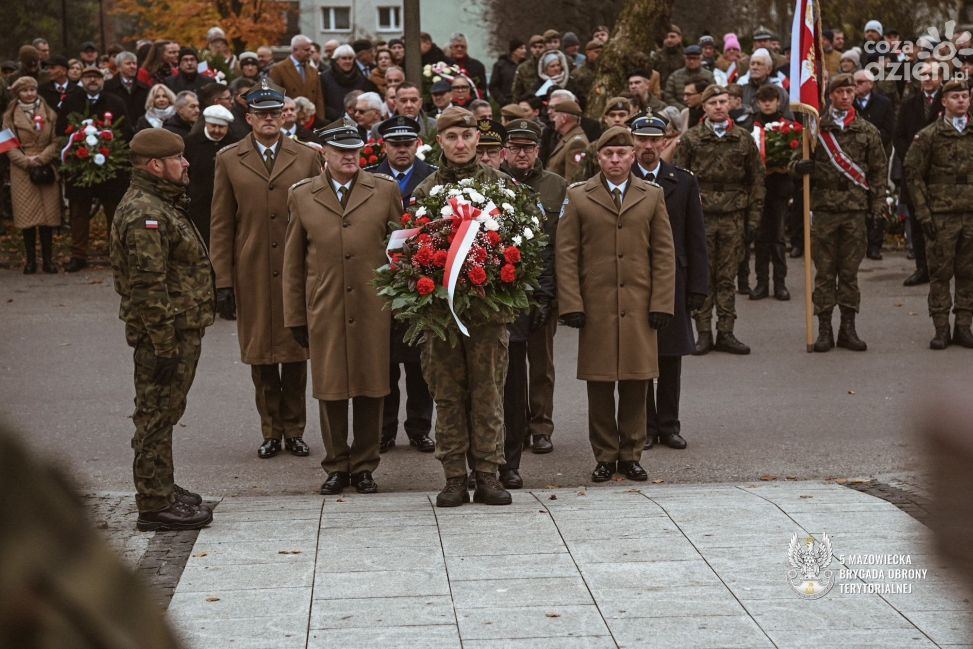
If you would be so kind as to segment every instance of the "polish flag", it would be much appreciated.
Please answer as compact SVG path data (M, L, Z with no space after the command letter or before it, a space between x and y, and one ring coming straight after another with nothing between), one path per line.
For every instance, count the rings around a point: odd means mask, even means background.
M0 154L5 153L16 148L20 147L20 143L14 132L10 128L0 131Z
M796 0L792 30L789 99L791 109L817 116L821 107L822 76L821 75L823 54L820 43L820 18L818 0Z

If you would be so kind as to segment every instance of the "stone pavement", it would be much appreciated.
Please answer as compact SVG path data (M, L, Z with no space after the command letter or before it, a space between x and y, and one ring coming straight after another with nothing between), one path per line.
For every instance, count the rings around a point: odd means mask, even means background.
M317 649L340 647L508 649L697 648L878 647L892 649L970 646L971 597L927 545L928 529L890 503L858 491L820 481L701 486L635 485L516 492L510 507L467 506L438 510L433 494L407 493L333 496L227 497L218 504L214 524L200 533L170 604L170 619L192 648ZM802 599L788 582L787 548L793 535L822 537L825 532L832 540L834 588L820 599Z

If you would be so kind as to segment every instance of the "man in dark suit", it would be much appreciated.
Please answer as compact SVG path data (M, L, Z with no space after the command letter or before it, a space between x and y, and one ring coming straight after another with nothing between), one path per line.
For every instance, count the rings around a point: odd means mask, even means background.
M66 194L68 199L72 240L71 259L65 267L66 272L76 272L86 267L93 200L97 198L100 202L105 214L109 233L115 211L129 184L129 173L120 171L111 179L99 184L88 187L81 187L70 177L66 177ZM81 91L67 95L61 105L55 130L57 135L64 136L69 125L68 117L73 114L104 120L107 113L111 114L113 120L125 115L125 104L116 96L104 91L105 80L101 70L93 64L83 70L81 80ZM133 132L131 123L125 120L118 125L122 136L126 141L131 139Z
M54 56L49 59L47 69L49 81L39 84L38 93L53 110L59 110L63 99L69 94L79 89L79 84L70 80L67 75L68 65L67 59L62 56Z
M149 91L148 86L137 79L138 65L136 55L130 52L121 52L114 57L118 73L105 83L105 92L119 97L124 103L126 107L126 121L133 127L146 112L146 103Z
M384 452L394 447L398 429L400 365L404 366L406 377L406 418L404 426L410 445L422 452L431 452L435 450L435 442L429 437L432 421L433 401L421 370L419 349L403 342L406 327L397 321L393 321L391 333L390 366L390 393L385 397L380 452ZM406 116L396 116L381 123L378 127L379 136L383 139L386 159L366 171L388 175L398 183L403 202L403 210L409 207L413 190L428 176L436 171L435 167L416 157L420 127L418 122Z
M703 217L698 184L692 173L662 161L660 154L665 146L668 121L659 116L643 116L634 120L631 125L635 143L636 161L632 168L633 175L663 187L676 256L675 312L671 324L658 332L659 379L649 383L647 402L647 425L646 450L658 442L677 449L685 448L687 443L680 433L679 406L681 379L681 356L692 354L695 348L690 312L701 308L709 289L709 270Z
M855 91L854 107L859 115L878 128L884 148L887 154L891 149L895 120L895 110L891 100L878 92L874 90L874 77L869 70L860 70L854 73ZM881 248L884 240L886 220L879 218L870 218L867 222L867 246L866 255L869 259L878 260L882 259Z

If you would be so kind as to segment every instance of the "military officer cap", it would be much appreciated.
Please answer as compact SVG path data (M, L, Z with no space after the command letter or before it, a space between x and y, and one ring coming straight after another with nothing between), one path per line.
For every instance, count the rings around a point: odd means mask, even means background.
M623 126L613 126L605 131L599 138L596 143L596 150L600 151L603 148L609 146L634 146L634 142L631 131L627 128Z
M248 106L251 111L263 111L282 110L284 103L284 94L276 89L270 87L264 79L260 87L256 88L246 95Z
M430 89L430 93L434 95L443 94L451 90L451 86L450 82L443 79L441 79L432 85Z
M410 117L399 115L386 120L381 123L378 128L378 132L384 140L396 142L401 142L414 141L418 139L421 127L419 123Z
M480 136L478 146L484 147L497 148L503 147L507 139L507 132L503 125L494 120L485 118L479 120L478 125Z
M557 103L554 107L549 109L549 112L558 112L574 116L579 118L582 116L583 112L581 108L577 102L570 100Z
M542 131L540 125L533 120L527 119L518 119L511 122L506 125L507 135L507 139L510 143L515 140L519 141L523 140L527 140L535 143L540 141Z
M624 111L627 113L631 113L631 103L626 97L612 97L607 102L602 114L604 116L613 111Z
M183 153L185 145L183 138L175 133L162 128L147 128L138 132L130 141L129 148L137 156L150 159L159 159L179 155Z
M854 88L855 86L854 80L852 74L843 73L834 76L829 83L827 89L829 94L838 88L847 87Z
M951 79L942 86L941 95L944 98L948 92L958 92L967 91L970 89L967 81L963 79Z
M666 119L660 116L652 115L643 115L634 119L630 124L631 131L634 136L645 137L663 137L666 135L669 123Z
M501 108L501 116L505 119L525 119L530 117L530 110L518 104L507 104Z
M359 149L364 146L364 143L355 127L345 125L343 122L339 121L328 125L315 133L320 144L344 150Z
M454 127L473 128L477 128L477 121L474 115L469 111L464 108L456 106L451 106L441 113L437 120L437 131L441 132L446 129Z
M703 90L701 100L703 104L710 99L717 96L729 93L726 87L715 84L711 84Z
M753 34L753 41L766 40L772 40L774 37L773 33L768 30L769 29L762 27L758 27Z
M683 52L684 56L701 56L702 51L700 46L694 44L686 47Z

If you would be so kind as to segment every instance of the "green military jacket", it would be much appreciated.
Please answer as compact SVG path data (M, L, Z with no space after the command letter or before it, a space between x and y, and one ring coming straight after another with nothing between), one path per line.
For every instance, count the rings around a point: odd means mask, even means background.
M551 240L551 245L554 244L557 223L567 190L567 182L557 174L544 170L542 165L538 159L533 167L525 175L518 174L505 163L501 167L501 171L511 176L517 181L528 186L538 194L539 206L543 209L545 230Z
M751 227L759 225L765 194L765 168L751 133L735 125L729 119L730 126L723 137L716 136L707 119L684 132L675 151L673 164L692 172L699 182L703 213L723 213L735 211L745 211Z
M528 56L528 58L521 62L516 69L511 91L512 101L517 102L530 96L533 94L540 78L537 71L538 67L538 59L532 56Z
M157 356L170 357L177 353L177 330L205 328L214 322L214 274L205 245L188 215L188 198L185 188L136 170L130 186L119 205L112 224L110 253L115 289L121 297L119 316L126 324L126 336L133 347L140 335L148 335Z
M660 47L654 51L651 57L654 69L660 72L660 82L664 87L669 76L676 70L684 66L685 60L682 45L675 48Z
M973 211L973 124L970 120L961 134L945 119L938 119L917 134L905 157L904 166L905 174L919 222L928 222L933 214L962 212L967 213Z

